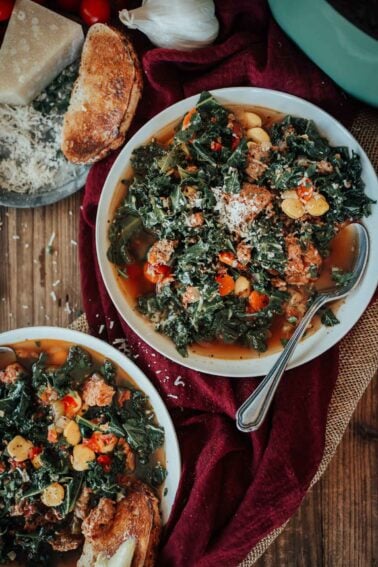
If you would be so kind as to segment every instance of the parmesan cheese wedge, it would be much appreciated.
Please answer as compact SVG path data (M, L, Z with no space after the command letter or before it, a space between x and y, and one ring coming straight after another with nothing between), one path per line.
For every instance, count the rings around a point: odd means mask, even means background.
M79 56L84 39L82 27L78 24L30 0L17 0L14 7L4 38L0 51L0 103L16 105L26 105L38 95L66 66L70 64Z

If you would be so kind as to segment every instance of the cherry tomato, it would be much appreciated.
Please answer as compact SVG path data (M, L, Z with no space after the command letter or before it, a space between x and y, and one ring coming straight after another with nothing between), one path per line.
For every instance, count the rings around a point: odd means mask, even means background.
M78 12L80 8L80 0L57 0L57 4L61 9L66 11L69 12Z
M110 18L111 14L110 4L108 0L82 0L80 7L80 14L82 18L87 25L92 25L99 22L104 23L108 22Z
M101 455L97 457L97 461L102 467L105 472L110 472L111 468L111 464L112 460L110 456L106 455Z
M8 21L12 13L15 1L16 0L0 0L0 21Z

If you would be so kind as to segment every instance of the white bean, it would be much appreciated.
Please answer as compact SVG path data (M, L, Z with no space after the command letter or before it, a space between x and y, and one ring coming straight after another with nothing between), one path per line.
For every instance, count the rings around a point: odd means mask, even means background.
M265 142L270 142L270 137L268 133L263 129L260 127L254 127L247 130L247 138L248 138L257 143L261 144Z
M290 218L295 219L299 219L304 215L305 211L304 207L300 201L292 198L289 198L282 201L281 207L284 213Z
M247 129L248 128L261 127L262 125L262 121L260 117L260 116L253 112L246 111L244 114L244 121Z
M28 455L30 450L33 446L32 442L17 434L7 445L7 449L9 456L19 462L22 462L28 459Z
M63 486L57 482L55 482L50 485L44 489L41 495L41 499L44 505L49 507L53 507L58 506L62 503L64 499L65 491Z
M249 280L245 277L244 276L240 276L236 279L235 283L234 294L240 297L246 297L249 295L250 289L250 284Z
M87 447L82 444L79 444L74 447L73 451L72 460L72 465L75 471L86 471L89 467L89 463L95 460L96 457L94 451Z

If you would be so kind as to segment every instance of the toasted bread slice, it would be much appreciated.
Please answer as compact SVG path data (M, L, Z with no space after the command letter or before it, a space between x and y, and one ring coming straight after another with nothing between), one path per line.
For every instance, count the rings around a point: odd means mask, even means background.
M155 564L157 548L160 540L161 524L157 498L147 486L140 483L136 483L129 494L116 504L107 499L101 499L97 508L94 509L84 521L82 528L85 538L83 552L78 562L78 567L93 567L100 556L108 561L121 551L123 556L128 555L128 560L124 559L122 566L130 565L130 567L153 567Z
M142 74L137 56L131 43L123 33L105 24L94 24L89 30L84 44L78 78L73 88L69 107L64 118L62 137L62 151L69 161L80 164L91 163L103 158L111 151L119 147L124 141L127 130L135 113L142 91Z

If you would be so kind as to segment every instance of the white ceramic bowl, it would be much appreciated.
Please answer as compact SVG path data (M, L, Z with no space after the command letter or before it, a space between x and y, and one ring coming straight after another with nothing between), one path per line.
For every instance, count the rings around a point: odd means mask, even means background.
M163 523L167 522L178 487L181 471L181 461L179 447L174 427L168 412L160 396L155 388L138 367L129 359L115 348L104 342L87 334L63 328L55 327L41 326L13 330L0 334L0 345L12 344L31 339L32 340L53 339L70 342L90 349L111 360L130 375L140 389L148 396L155 413L158 422L165 430L165 447L167 475L162 492L161 508Z
M191 354L186 358L181 357L176 350L174 344L166 337L154 331L150 323L134 310L120 290L111 265L106 256L106 252L109 244L107 233L111 217L110 208L115 188L124 174L133 150L144 144L156 133L169 124L176 121L195 105L199 95L195 95L179 102L166 109L149 121L131 138L114 163L106 179L98 208L96 230L96 242L98 259L102 275L109 294L119 313L142 339L155 349L172 360L190 368L212 374L233 377L260 376L267 373L277 358L277 353L253 359L235 360L214 359L196 354ZM366 193L374 199L378 199L378 183L373 167L362 148L349 132L337 121L323 110L304 100L288 94L272 90L249 87L237 87L211 91L221 104L253 105L266 107L271 109L309 119L313 119L321 133L327 138L332 145L343 145L358 153L361 159ZM341 323L331 328L322 327L298 346L289 366L294 367L305 363L318 356L334 345L352 328L366 308L377 286L378 280L378 207L374 204L372 215L363 221L369 233L371 249L367 268L362 281L356 290L338 310L337 315Z

